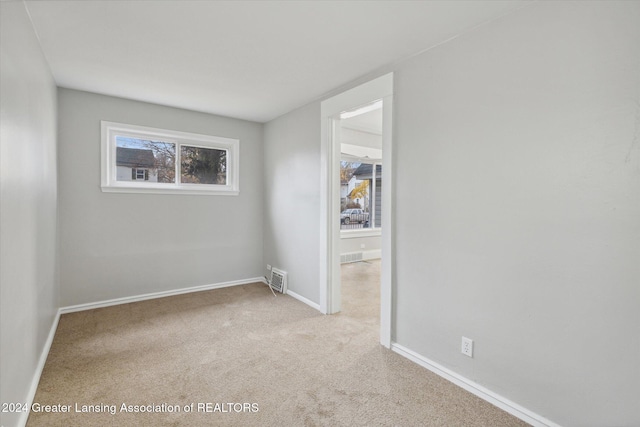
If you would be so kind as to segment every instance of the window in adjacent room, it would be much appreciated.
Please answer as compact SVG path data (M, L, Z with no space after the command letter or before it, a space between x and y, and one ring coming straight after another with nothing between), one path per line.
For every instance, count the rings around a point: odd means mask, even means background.
M355 161L349 157L341 160L340 173L341 184L340 225L340 230L377 229L381 229L382 172L382 164L375 162Z

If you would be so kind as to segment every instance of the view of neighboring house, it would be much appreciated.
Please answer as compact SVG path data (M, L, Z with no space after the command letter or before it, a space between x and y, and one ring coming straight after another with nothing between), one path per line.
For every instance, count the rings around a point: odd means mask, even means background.
M346 204L347 198L352 188L351 185L351 180L345 179L341 179L340 194L341 202L342 204Z
M348 179L341 180L341 203L346 206L352 199L352 194L355 188L363 182L353 175Z
M374 183L373 165L369 163L363 163L353 172L353 177L360 181L370 181L368 186L369 192L375 192L375 196L372 201L370 197L366 197L363 207L366 211L372 213L373 227L381 227L381 212L382 168L382 164L376 164L375 173L375 186ZM374 206L371 205L373 201Z
M367 207L369 202L369 190L370 188L368 184L363 184L364 180L360 179L354 174L349 182L349 190L347 196L348 199L347 202L352 202L359 206L368 211Z
M368 187L366 190L364 200L357 190L362 184L363 180L357 177L355 174L356 168L357 170L361 163L354 163L346 161L341 161L341 184L340 189L341 211L347 208L348 205L353 204L358 204L362 209L366 206L368 199Z
M117 157L116 161L117 171L117 181L143 181L158 182L158 174L156 166L155 157L152 150L117 147Z

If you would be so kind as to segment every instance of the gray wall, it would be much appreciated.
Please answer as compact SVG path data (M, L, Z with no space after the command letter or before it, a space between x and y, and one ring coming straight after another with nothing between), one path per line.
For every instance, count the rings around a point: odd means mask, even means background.
M541 2L422 55L399 68L396 74L396 138L397 304L395 328L397 342L564 426L639 425L640 295L640 2ZM475 359L460 355L461 335L475 339ZM415 177L421 177L421 197L415 197ZM422 221L413 221L416 211L422 214Z
M265 219L264 236L264 263L288 271L288 286L290 290L314 302L319 303L319 268L320 178L320 147L319 143L320 127L320 104L316 103L294 111L265 125L264 176Z
M637 385L640 381L640 156L640 2L539 2L398 65L395 69L395 135L396 265L394 339L400 344L563 426L640 425ZM266 262L289 271L291 290L315 302L319 302L319 101L264 125L254 123L63 89L59 90L59 257L62 306L260 276ZM21 3L2 2L1 230L1 401L24 401L58 304L55 261L56 231L55 88ZM237 138L241 141L241 194L237 197L116 194L100 192L100 119ZM476 340L473 360L459 354L462 334ZM1 424L14 425L18 417L2 413ZM420 178L421 197L415 197L415 181Z
M538 2L409 60L395 67L395 136L396 264L394 341L563 426L639 426L640 338L640 2ZM265 257L288 264L310 254L305 268L317 272L317 238L295 213L307 213L318 208L320 195L309 190L301 198L289 189L296 176L317 177L319 142L319 103L314 103L267 124L266 163L272 171L291 175L267 182ZM475 339L474 359L460 354L461 335ZM307 297L318 302L316 289L305 290Z
M263 174L262 124L66 89L59 89L59 181L61 306L65 306L106 300L174 289L261 277L263 222L262 178ZM100 124L102 120L240 139L240 196L167 195L103 193L100 188Z
M340 240L340 253L343 254L354 252L372 251L377 250L381 250L381 236L370 236L368 237L346 238L342 237ZM365 246L363 249L361 246L363 243Z
M0 2L0 9L0 108L1 112L0 123L0 183L0 350L0 402L26 402L37 366L58 308L58 289L56 271L56 88L22 2ZM11 426L19 424L19 413L0 413L0 425Z

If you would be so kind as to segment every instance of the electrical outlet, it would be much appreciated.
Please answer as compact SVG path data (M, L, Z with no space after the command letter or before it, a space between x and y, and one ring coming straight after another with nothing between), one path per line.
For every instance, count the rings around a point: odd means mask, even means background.
M473 357L473 340L470 339L463 336L462 339L462 343L461 350L462 354L467 355L465 356Z
M266 267L268 271L271 271L272 267L270 264L267 264Z
M366 246L363 242L360 246L361 249L364 249Z

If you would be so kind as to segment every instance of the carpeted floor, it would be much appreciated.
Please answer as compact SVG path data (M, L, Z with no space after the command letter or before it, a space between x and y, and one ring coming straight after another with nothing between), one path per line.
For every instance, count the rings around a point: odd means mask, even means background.
M526 426L521 421L378 344L378 303L379 261L343 265L343 313L327 317L287 295L274 298L265 284L253 284L146 301L63 315L60 322L34 401L42 406L42 411L29 414L28 426L298 426ZM43 412L68 409L72 412Z

